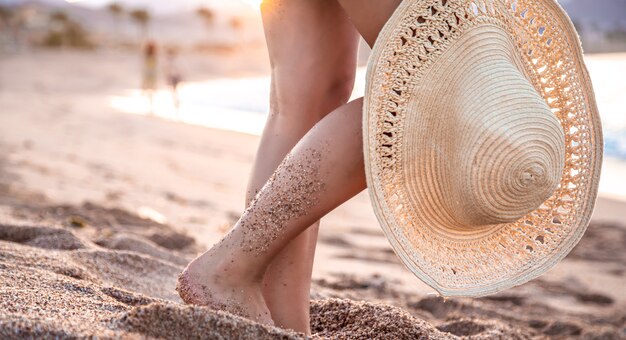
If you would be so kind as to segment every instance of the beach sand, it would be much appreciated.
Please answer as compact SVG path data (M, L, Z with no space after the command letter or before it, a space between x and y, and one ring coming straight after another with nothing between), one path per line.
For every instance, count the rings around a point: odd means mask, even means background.
M218 240L227 231L243 209L245 187L259 137L164 121L156 118L118 113L111 109L107 98L137 85L137 58L121 52L78 53L65 51L0 56L0 338L40 337L217 338L300 338L304 335L260 325L227 313L183 305L174 290L176 276L190 259ZM626 202L600 197L589 229L576 249L550 272L526 284L483 299L442 299L405 269L392 252L373 215L365 192L323 218L314 268L311 315L314 337L345 338L521 339L538 338L626 339ZM213 56L196 63L209 74L225 76L234 71L219 67L229 56ZM250 73L267 71L262 60L249 66Z

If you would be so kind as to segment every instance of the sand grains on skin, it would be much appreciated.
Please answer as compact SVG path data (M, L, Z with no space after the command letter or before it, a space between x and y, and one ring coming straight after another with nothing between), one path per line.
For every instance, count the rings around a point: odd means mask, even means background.
M263 255L268 249L268 245L283 235L285 226L290 221L296 220L306 215L310 209L319 203L319 195L326 188L321 179L319 165L322 156L321 152L315 149L309 148L303 151L304 159L296 159L291 153L287 155L260 191L249 204L238 222L242 231L243 237L241 241L241 246L244 251Z
M208 307L214 310L221 310L269 325L274 325L260 289L260 283L243 286L239 280L228 273L225 268L214 262L215 258L209 255L213 250L213 248L189 263L185 269L179 274L176 284L176 291L185 304Z
M236 247L245 253L252 253L257 256L264 256L272 243L285 235L286 224L306 215L309 210L319 203L319 194L325 187L319 176L320 152L314 149L305 149L304 156L297 159L289 153L261 190L250 203L230 233L206 252L191 262L183 272L179 275L176 288L182 300L189 304L208 306L217 310L224 310L268 324L273 324L266 304L261 293L261 283L253 280L245 281L249 276L238 268L234 257L226 258L239 251Z

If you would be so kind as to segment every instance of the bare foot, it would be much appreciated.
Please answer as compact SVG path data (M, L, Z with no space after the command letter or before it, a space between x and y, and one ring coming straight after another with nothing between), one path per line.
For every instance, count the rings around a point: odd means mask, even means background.
M245 273L239 275L235 269L217 262L209 251L192 261L183 272L179 275L176 289L180 297L185 303L209 307L216 310L222 310L268 325L274 325L268 308L262 295L260 280L246 278Z

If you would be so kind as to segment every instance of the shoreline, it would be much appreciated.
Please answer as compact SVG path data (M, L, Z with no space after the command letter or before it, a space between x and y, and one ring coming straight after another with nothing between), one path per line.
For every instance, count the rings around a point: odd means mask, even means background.
M241 132L256 136L261 135L269 108L269 100L270 78L266 76L253 76L233 78L218 78L200 82L182 83L179 92L182 105L179 112L172 105L171 94L167 89L160 88L155 95L155 116L164 120L228 131ZM626 178L621 174L626 173L626 155L623 143L626 139L626 101L621 94L626 90L626 86L617 83L612 76L615 72L626 71L626 53L588 54L586 59L594 86L605 131L605 142L611 146L606 148L599 191L604 196L626 202ZM120 112L141 115L148 115L147 102L139 90L127 90L125 95L117 95L109 97L109 106ZM351 100L362 96L365 86L365 67L358 67L356 81Z

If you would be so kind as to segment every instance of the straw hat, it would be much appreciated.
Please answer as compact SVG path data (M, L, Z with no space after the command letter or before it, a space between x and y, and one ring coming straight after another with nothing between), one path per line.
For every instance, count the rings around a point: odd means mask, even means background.
M493 293L524 283L548 270L569 253L586 229L596 198L602 155L601 126L589 77L584 64L579 40L573 25L561 7L553 0L404 0L385 26L374 47L369 66L364 107L364 148L368 186L375 212L394 250L413 273L444 296L479 296Z

